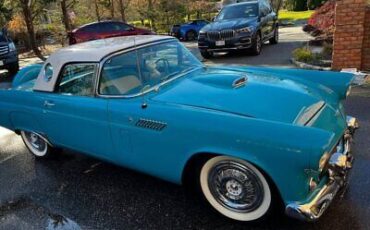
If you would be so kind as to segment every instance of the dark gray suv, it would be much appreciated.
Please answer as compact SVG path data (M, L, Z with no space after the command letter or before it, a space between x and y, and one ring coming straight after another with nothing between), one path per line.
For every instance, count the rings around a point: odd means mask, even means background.
M259 0L233 4L225 6L215 18L213 22L203 27L199 33L198 46L201 53L204 58L211 58L215 52L221 52L239 50L250 50L254 55L259 55L261 51L262 45L265 41L269 41L272 44L278 44L278 19L276 14L273 10L268 0Z
M13 76L14 75L18 72L19 68L18 56L16 48L12 40L8 37L6 29L2 29L0 32L0 70L4 69L8 70L9 74L9 75Z

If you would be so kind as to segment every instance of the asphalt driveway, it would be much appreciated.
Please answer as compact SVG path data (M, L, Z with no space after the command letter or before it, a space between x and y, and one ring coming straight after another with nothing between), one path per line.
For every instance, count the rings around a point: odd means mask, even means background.
M279 43L275 45L270 45L268 42L263 46L261 55L257 56L251 55L246 49L246 51L230 54L226 54L228 53L218 55L211 59L204 62L209 65L219 64L226 65L250 65L269 66L292 67L294 66L290 63L291 53L295 48L301 47L302 43L309 40L310 36L303 32L300 26L294 27L284 27L279 29L279 34L280 36ZM195 54L200 58L201 58L200 54L198 50L196 42L185 42L184 44Z
M263 222L251 224L234 222L220 216L194 196L189 194L181 187L129 170L70 151L65 151L55 159L37 161L29 155L19 136L0 127L0 229L8 230L13 229L147 229L312 229L344 229L370 229L370 176L370 87L355 89L353 95L345 102L347 113L359 118L361 126L357 133L355 146L356 160L347 194L338 198L318 223L304 223L287 218L283 215L276 213ZM282 38L283 42L275 46L266 45L262 55L257 57L245 55L235 57L227 56L220 56L206 63L249 64L255 63L269 65L289 66L289 55L292 49L299 45L304 35L294 38L297 34L287 32ZM10 81L2 75L1 80L6 82Z

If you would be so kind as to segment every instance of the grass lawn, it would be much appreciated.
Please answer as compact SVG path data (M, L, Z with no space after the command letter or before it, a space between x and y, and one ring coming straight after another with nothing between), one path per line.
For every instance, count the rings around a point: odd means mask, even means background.
M285 21L294 22L302 20L306 20L312 15L314 11L313 10L303 11L294 11L280 10L279 13L279 21ZM141 21L135 20L137 21L131 21L128 23L139 27L143 27L145 25L142 25ZM208 14L204 14L203 13L202 18L210 17L213 17L217 15L218 14L216 11L215 13ZM147 19L143 21L148 28L150 23L150 22ZM196 19L196 15L195 14L190 16L192 20ZM186 19L188 18L184 18L184 21L188 20ZM179 23L181 22L176 22Z
M314 11L313 10L303 11L291 11L281 10L279 13L279 20L290 21L306 20L312 15Z

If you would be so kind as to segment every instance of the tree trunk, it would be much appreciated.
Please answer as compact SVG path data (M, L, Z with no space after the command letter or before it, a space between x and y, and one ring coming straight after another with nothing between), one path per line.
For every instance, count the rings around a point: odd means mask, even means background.
M154 15L153 0L148 0L148 11L147 9L148 14L148 18L149 20L151 25L151 29L155 31L156 31L156 29Z
M124 5L124 1L123 3L124 0L119 0L119 4L120 10L121 18L123 22L126 22L126 18L125 11L126 10Z
M44 61L46 59L42 54L38 47L37 42L36 44L36 39L33 22L32 17L32 12L30 7L29 0L20 0L22 11L26 25L29 39L30 45L33 51L37 57Z
M95 9L97 20L98 21L100 22L101 20L99 9L98 2L98 0L94 0Z
M278 15L279 11L281 8L283 4L283 0L272 0L271 3L272 1L272 6L277 15Z
M114 4L114 0L110 0L110 7L111 19L114 19L115 17L115 13L114 10L115 12Z
M64 24L66 32L68 33L69 32L72 30L72 26L71 25L69 16L67 7L66 2L66 0L61 0L60 5L61 5L62 15L62 20Z

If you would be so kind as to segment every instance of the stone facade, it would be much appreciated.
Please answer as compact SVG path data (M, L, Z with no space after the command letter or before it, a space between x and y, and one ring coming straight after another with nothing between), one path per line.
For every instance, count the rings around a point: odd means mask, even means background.
M370 69L370 9L368 0L338 0L336 5L335 26L333 52L333 63L332 68L338 70L345 68L355 68L365 70Z

